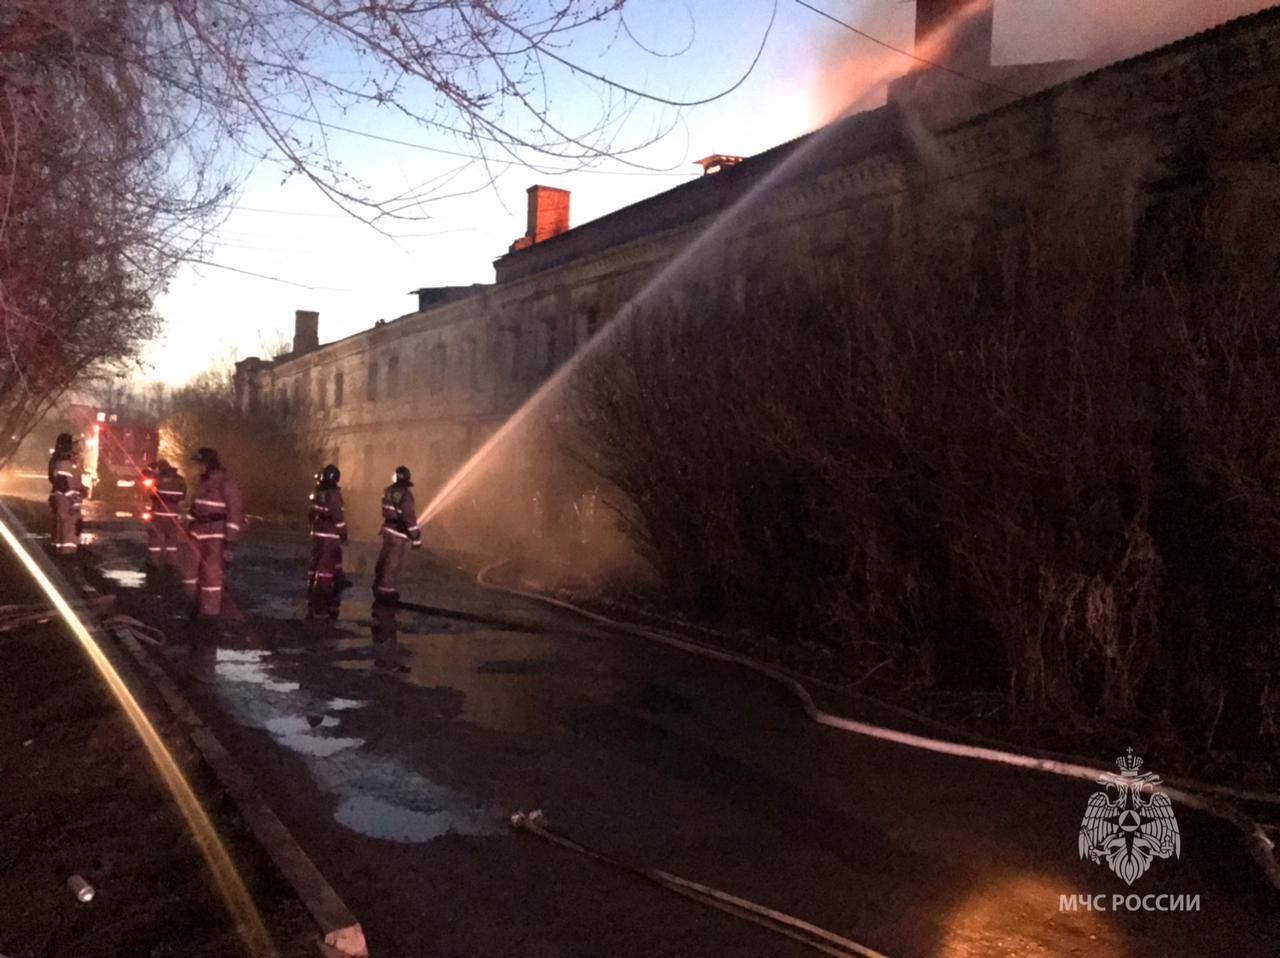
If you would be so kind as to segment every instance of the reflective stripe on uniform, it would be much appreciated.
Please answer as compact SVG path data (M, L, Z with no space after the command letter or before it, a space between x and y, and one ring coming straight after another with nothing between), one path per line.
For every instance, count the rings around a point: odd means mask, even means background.
M192 533L192 538L199 540L214 539L224 539L225 537L223 533L207 534L202 534Z
M209 500L203 499L196 499L193 504L206 505L213 507L226 508L226 503L222 501Z
M156 552L163 551L161 547L148 547L148 552Z
M313 532L310 533L313 537L333 539L339 539L340 535L333 533Z
M199 588L202 591L221 591L223 587L219 586L203 586Z
M403 539L409 539L409 535L397 531L383 525L380 532L390 534Z
M240 527L238 524L231 522L227 522L226 525L228 529L239 531Z

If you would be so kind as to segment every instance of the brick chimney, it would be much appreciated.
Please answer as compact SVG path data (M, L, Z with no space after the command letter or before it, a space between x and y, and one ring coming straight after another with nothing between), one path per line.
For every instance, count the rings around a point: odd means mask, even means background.
M527 237L532 244L538 243L567 231L570 227L570 191L536 184L528 189L527 222Z
M915 51L919 56L955 69L985 69L991 66L994 16L994 0L916 0ZM949 32L945 46L938 48L934 37L953 17L955 21Z
M319 315L317 311L301 310L295 310L295 331L293 341L293 355L300 355L318 348L318 327Z

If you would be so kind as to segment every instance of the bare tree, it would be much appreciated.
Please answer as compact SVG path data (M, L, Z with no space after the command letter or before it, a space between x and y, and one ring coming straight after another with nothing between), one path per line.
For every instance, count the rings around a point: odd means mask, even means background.
M209 229L227 209L243 162L273 161L308 181L337 206L372 226L426 216L423 202L439 195L438 181L396 193L379 192L347 173L329 135L344 114L360 108L456 140L457 149L440 148L491 173L496 163L554 161L563 170L609 157L635 165L631 153L665 132L661 126L627 143L627 118L649 95L575 62L569 48L579 36L632 36L623 18L624 0L10 0L0 0L0 443L0 465L43 412L85 371L104 361L129 357L156 328L149 304L181 262L203 262ZM552 88L562 82L595 89L599 113L572 127L550 107Z

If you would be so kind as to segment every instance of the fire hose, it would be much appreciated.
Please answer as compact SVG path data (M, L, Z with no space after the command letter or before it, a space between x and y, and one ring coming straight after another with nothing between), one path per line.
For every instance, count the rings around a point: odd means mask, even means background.
M1093 782L1109 772L1101 768L1073 762L1021 754L1007 750L955 742L871 724L831 713L819 708L807 688L796 678L769 664L656 629L618 621L563 600L535 592L497 584L488 577L491 572L509 560L500 560L481 569L475 580L483 587L565 610L607 627L701 656L743 667L783 685L798 699L807 716L816 724L916 749ZM1164 792L1174 801L1227 822L1242 832L1252 856L1263 871L1271 885L1280 891L1280 862L1276 856L1276 845L1267 832L1267 827L1213 796L1209 787L1195 792L1184 782L1180 786L1164 788ZM1278 797L1262 794L1261 801L1274 801Z
M835 958L888 958L883 954L805 921L748 900L661 870L632 865L576 842L549 829L540 809L529 812L515 812L509 821L513 828L531 834L557 846L587 857L660 886L681 896L758 925Z

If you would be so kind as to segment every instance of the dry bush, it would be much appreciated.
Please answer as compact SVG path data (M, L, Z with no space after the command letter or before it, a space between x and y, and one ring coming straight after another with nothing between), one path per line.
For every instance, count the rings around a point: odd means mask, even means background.
M242 490L246 512L263 516L304 520L316 472L325 464L319 438L307 424L312 420L299 409L286 415L273 408L246 413L237 408L230 375L223 371L210 371L174 393L161 423L161 453L187 474L188 482L194 482L198 471L189 461L196 450L206 445L217 450L223 463Z
M873 672L882 689L999 697L1009 715L1066 721L1075 730L1133 729L1173 737L1192 750L1226 749L1239 756L1274 752L1280 663L1276 646L1280 439L1272 420L1280 402L1280 337L1271 259L1236 255L1255 235L1236 211L1198 201L1142 224L1143 244L1132 245L1115 220L1070 207L1028 211L1015 228L979 243L919 250L875 274L847 261L822 272L791 262L758 277L742 310L729 287L685 290L686 309L649 302L587 366L573 397L600 467L635 541L662 576L671 600L698 616L768 630L854 683Z

